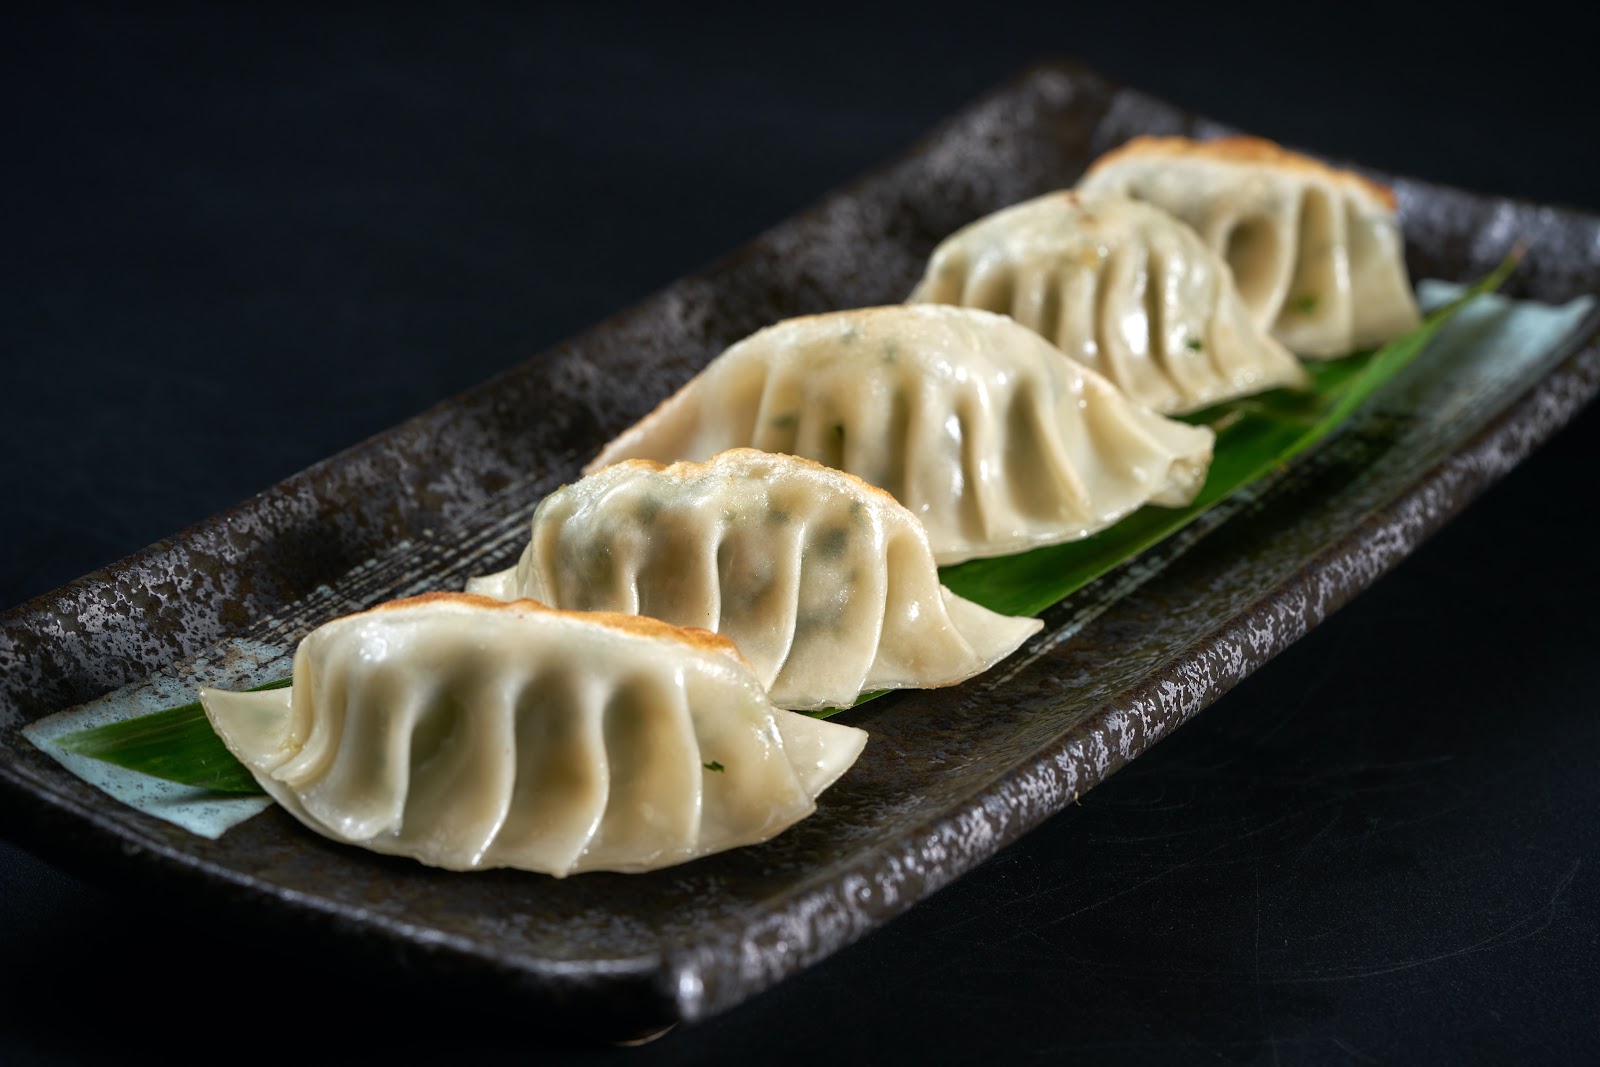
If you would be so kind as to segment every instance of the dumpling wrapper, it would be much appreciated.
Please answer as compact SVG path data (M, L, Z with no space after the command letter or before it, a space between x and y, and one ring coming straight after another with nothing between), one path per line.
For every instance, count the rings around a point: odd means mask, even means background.
M725 638L634 616L556 611L530 601L508 603L464 594L428 594L335 620L310 633L296 651L293 687L250 694L203 688L200 699L216 732L268 793L306 826L332 839L454 870L511 867L561 876L588 870L643 872L768 839L813 812L816 798L856 760L866 741L865 731L773 708L747 662Z
M887 491L922 522L939 565L1085 538L1147 503L1182 507L1200 490L1210 460L1214 433L1163 417L1130 400L1104 377L1066 358L1049 342L1009 318L980 310L923 304L860 309L786 320L734 344L643 420L614 440L584 469L587 474L624 459L701 460L736 446L799 455L847 472Z
M1040 620L999 615L942 587L926 535L916 518L886 493L853 476L794 456L736 448L702 463L632 460L609 466L548 496L534 513L530 543L514 568L468 582L468 591L507 600L525 596L560 608L618 611L711 630L731 639L754 666L773 703L786 708L847 707L865 691L953 685L986 670L1043 627Z
M1416 327L1421 319L1408 278L1394 192L1383 185L1255 137L1226 137L1202 142L1186 138L1140 136L1099 158L1077 186L1085 194L1115 193L1151 203L1189 223L1231 266L1237 287L1255 319L1292 350L1307 357L1330 358L1377 346Z
M1009 207L969 224L939 244L910 300L973 307L1007 314L1054 343L1070 357L1104 375L1135 400L1163 414L1185 413L1273 388L1308 386L1309 378L1297 359L1250 317L1222 260L1186 225L1160 209L1121 197L1083 195L1064 190Z

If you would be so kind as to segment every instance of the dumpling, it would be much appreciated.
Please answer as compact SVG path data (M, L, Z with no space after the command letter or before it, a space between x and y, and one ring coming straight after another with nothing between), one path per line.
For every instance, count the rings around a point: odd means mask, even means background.
M636 616L556 611L530 601L508 603L462 594L429 594L335 620L312 632L296 650L292 688L246 694L202 689L201 701L216 732L270 794L307 827L336 840L458 871L507 866L559 876L588 870L645 871L768 839L814 811L815 799L855 761L867 738L862 730L772 708L747 662L725 638Z
M1300 362L1254 322L1240 300L1225 266L1191 229L1160 209L1118 196L1084 196L1066 191L1048 194L983 217L947 238L937 249L910 300L976 307L1007 314L1057 344L1066 354L1106 376L1134 399L1160 413L1183 413L1268 389L1309 383Z
M1209 246L1227 258L1244 301L1256 320L1296 353L1323 359L1378 345L1415 327L1421 321L1407 275L1394 195L1387 187L1254 137L1228 137L1207 141L1142 135L1095 161L1078 186L1085 193L1116 193L1158 205L1193 226Z
M702 463L632 460L609 466L548 496L534 513L531 542L514 568L468 583L468 591L506 599L526 597L562 608L636 613L720 633L738 645L780 708L848 707L863 691L956 684L991 667L1043 626L1038 620L998 615L943 588L922 525L892 497L850 475L792 456L736 448Z
M1009 318L980 310L925 304L851 310L786 320L734 344L653 412L604 448L586 472L629 458L700 460L740 445L807 457L885 489L922 521L938 564L946 564L1083 538L1149 502L1179 507L1192 499L1203 483L1213 443L1213 432L1165 418L1127 399L1107 379L1065 358L1052 344Z

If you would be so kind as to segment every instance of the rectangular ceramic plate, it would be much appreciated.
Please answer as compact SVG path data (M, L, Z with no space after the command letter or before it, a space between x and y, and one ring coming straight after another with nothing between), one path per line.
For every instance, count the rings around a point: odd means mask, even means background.
M837 950L979 863L1152 745L1372 582L1565 421L1600 388L1600 352L1593 315L1564 349L1534 360L1477 359L1442 370L1423 361L1359 415L1346 432L1267 487L1225 507L1203 533L1160 548L1045 614L1046 631L992 674L951 690L896 694L851 713L874 736L861 761L823 800L818 814L772 842L646 876L586 875L561 881L508 870L461 876L330 844L273 809L212 842L121 805L81 782L21 737L25 724L121 687L190 672L209 653L206 680L228 685L246 668L209 652L231 640L282 651L331 615L505 565L521 548L532 504L729 343L784 316L901 300L938 239L985 212L1073 182L1091 158L1135 134L1230 132L1067 64L1037 68L954 118L906 157L783 224L710 269L492 381L125 561L12 611L0 621L0 789L9 832L43 851L340 935L446 972L507 982L569 1024L624 1033L720 1011ZM1465 280L1486 274L1519 239L1533 247L1510 292L1554 303L1592 289L1600 219L1376 174L1397 188L1412 276Z

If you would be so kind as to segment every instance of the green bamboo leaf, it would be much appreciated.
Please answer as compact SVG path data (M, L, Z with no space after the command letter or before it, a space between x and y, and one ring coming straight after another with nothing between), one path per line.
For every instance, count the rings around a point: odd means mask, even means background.
M1475 296L1496 290L1515 267L1520 251L1456 300L1431 314L1418 328L1370 353L1309 365L1313 386L1297 393L1282 390L1223 405L1187 417L1189 421L1214 425L1218 434L1206 483L1192 504L1182 509L1144 508L1088 539L1005 557L970 561L940 570L942 581L959 595L1007 615L1035 615L1185 527L1222 500L1284 464L1327 435L1421 352L1443 323ZM55 742L67 750L157 777L212 789L238 793L261 793L253 778L216 737L198 702L66 736ZM828 709L812 713L825 718L843 709ZM277 688L290 684L286 679L260 688ZM859 703L881 694L865 694Z
M263 792L249 771L230 752L213 731L200 703L194 702L147 715L71 733L56 739L53 743L67 751L182 784L235 794L259 794ZM288 687L292 680L279 680L255 688L265 690Z

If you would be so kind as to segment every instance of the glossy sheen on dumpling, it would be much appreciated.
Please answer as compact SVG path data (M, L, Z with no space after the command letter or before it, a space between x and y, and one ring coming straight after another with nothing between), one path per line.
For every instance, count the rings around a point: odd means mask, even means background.
M450 869L512 867L559 876L585 870L645 871L769 838L814 811L814 799L855 761L865 742L864 731L773 708L749 666L726 638L633 616L555 611L529 601L508 603L462 594L431 594L335 620L310 633L296 651L292 689L250 693L202 690L201 701L217 733L268 793L309 828L336 840Z
M952 685L987 670L1043 626L1038 620L998 615L943 588L922 525L890 496L855 477L794 456L739 449L719 454L706 463L627 461L607 467L546 497L533 516L531 542L514 568L468 583L468 591L506 599L526 597L562 608L626 612L714 631L734 641L781 708L848 707L862 691Z
M1222 261L1189 228L1162 210L1121 197L1087 197L1069 191L1049 194L987 215L953 234L937 248L910 300L981 308L1009 315L1053 342L1069 356L1103 374L1135 400L1161 413L1182 413L1273 388L1306 385L1308 376L1295 358L1250 318Z
M1104 378L1066 358L1049 342L1007 317L977 310L926 304L860 309L786 320L731 346L656 410L609 444L585 472L628 458L702 460L726 449L743 446L799 455L850 473L889 492L922 521L940 565L1084 538L1148 502L1181 507L1199 491L1211 456L1212 431L1170 420L1130 401Z
M1335 357L1381 344L1417 326L1420 318L1407 275L1393 192L1379 184L1254 137L1230 137L1201 142L1179 137L1138 137L1095 161L1078 186L1084 193L1114 193L1153 203L1193 226L1207 244L1227 258L1242 296L1254 317L1292 350L1308 357Z

